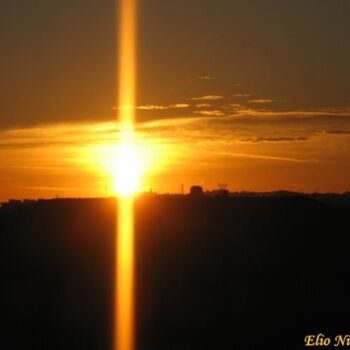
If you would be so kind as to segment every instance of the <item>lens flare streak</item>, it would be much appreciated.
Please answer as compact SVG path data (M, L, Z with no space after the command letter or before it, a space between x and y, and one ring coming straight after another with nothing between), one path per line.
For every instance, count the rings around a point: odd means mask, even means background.
M118 104L117 108L120 128L119 143L117 154L115 187L118 194L117 231L116 247L115 308L114 313L115 317L114 350L134 350L134 344L134 199L133 194L138 189L139 181L139 169L133 141L135 112L136 58L136 14L137 0L119 0L117 28L119 63L118 75L119 81L119 89L117 98Z
M133 247L134 221L133 209L134 205L132 196L119 197L118 206L118 223L117 228L118 232L117 245L117 257L116 261L117 265L116 272L117 276L116 283L117 283L116 308L115 312L116 318L116 333L115 350L132 350L134 347L134 321L133 317L134 303L133 297L134 281L134 251Z

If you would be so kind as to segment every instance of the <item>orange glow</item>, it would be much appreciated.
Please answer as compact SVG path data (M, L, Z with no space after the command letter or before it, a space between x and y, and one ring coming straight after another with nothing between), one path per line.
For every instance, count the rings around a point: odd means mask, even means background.
M117 164L115 184L116 190L119 195L118 204L117 246L116 270L115 320L115 341L114 346L115 350L133 350L134 346L134 242L134 217L133 212L134 202L132 194L139 188L139 167L134 148L135 91L136 77L136 0L119 0L119 9L118 31L119 39L119 88L118 105L120 129L120 139L117 151Z

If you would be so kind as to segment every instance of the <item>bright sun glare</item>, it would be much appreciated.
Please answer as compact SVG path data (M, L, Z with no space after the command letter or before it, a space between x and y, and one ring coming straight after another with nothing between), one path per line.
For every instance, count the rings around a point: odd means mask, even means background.
M129 196L137 192L140 188L141 166L141 161L136 151L136 148L131 137L123 138L118 146L117 150L116 163L116 172L113 181L113 191L121 196Z
M154 186L153 179L160 174L169 164L169 159L171 159L171 153L167 146L160 140L149 139L147 135L136 130L128 132L129 137L123 137L121 132L116 132L111 135L110 130L120 130L119 125L113 124L106 129L106 140L102 142L91 145L80 156L81 161L87 166L87 170L92 172L98 176L101 193L116 196L125 196L140 192L146 191ZM93 168L90 164L93 163Z

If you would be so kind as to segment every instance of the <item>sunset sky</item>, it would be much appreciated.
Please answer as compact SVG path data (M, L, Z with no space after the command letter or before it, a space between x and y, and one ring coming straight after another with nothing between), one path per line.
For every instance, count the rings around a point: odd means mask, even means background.
M218 183L228 183L230 190L268 191L282 189L301 191L350 191L350 20L350 2L346 0L176 0L140 0L139 14L136 142L144 170L141 190L178 193L183 183L187 191L191 184L199 184L208 189L216 188ZM103 196L110 193L115 166L115 158L118 130L115 114L121 107L116 105L116 74L118 54L115 31L116 17L114 0L2 0L0 4L0 201L12 198L44 198L74 196Z

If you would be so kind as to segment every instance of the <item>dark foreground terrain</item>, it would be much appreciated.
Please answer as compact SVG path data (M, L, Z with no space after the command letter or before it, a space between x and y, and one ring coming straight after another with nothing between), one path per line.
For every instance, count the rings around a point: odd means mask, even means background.
M335 205L306 197L243 197L239 198L154 196L139 198L136 207L136 268L137 350L235 349L239 350L266 349L303 349L305 335L323 333L330 336L349 333L350 317L350 229L349 224L350 206ZM0 348L27 350L108 350L112 349L112 316L114 261L115 201L110 199L61 200L57 199L2 207L0 211L0 231L1 311Z

